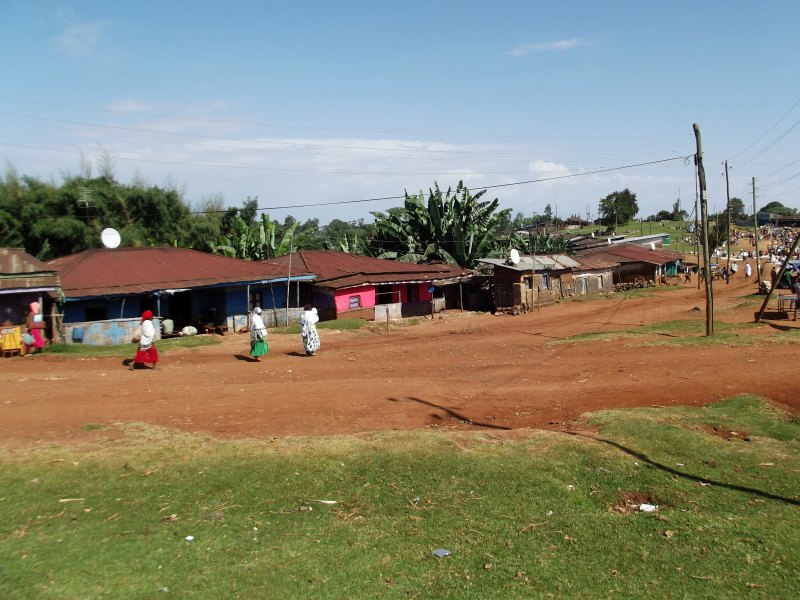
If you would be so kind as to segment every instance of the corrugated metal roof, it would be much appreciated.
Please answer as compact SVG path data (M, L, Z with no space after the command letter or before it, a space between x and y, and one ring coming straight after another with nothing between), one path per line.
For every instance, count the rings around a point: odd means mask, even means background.
M658 249L653 250L647 247L634 244L624 244L622 245L606 245L601 247L588 249L580 251L576 254L576 259L584 265L590 258L596 260L600 259L615 263L644 262L650 264L661 265L683 259L682 254L668 250Z
M269 260L274 272L286 276L290 267L292 276L300 274L316 274L314 285L331 289L340 289L381 284L424 282L438 280L449 280L456 281L470 279L475 274L471 270L448 264L420 264L375 258L328 250L304 250Z
M627 244L625 245L613 246L609 251L613 255L632 259L659 265L677 261L682 259L683 255L673 251L656 248L654 249L634 244Z
M50 266L40 261L20 248L0 248L0 290L13 290L17 289L26 290L36 289L40 291L45 290L57 290L60 286L58 273Z
M278 277L267 264L237 259L174 247L93 249L51 261L49 267L59 272L64 293L68 298L146 293L168 289L190 288L226 284L250 283L274 279Z
M530 271L534 269L534 265L536 270L563 270L580 267L580 264L570 257L566 255L540 255L536 254L534 263L534 257L530 255L524 255L520 256L520 261L515 265L511 263L508 259L492 258L479 259L478 262L506 268L517 271Z
M619 266L620 262L609 255L604 254L592 255L586 255L579 256L580 266L576 271L599 270L613 268Z

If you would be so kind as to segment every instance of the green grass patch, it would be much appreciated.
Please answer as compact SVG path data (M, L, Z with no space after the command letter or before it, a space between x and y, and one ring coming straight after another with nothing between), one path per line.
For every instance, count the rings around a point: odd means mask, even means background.
M131 343L116 345L67 344L57 343L44 346L44 352L77 356L129 356L136 352L136 344ZM191 348L218 344L222 342L212 336L202 335L200 336L188 336L158 340L157 345L159 351L164 352L176 348Z
M780 336L755 336L751 333L764 325L755 323L734 323L718 321L714 323L714 336L705 336L705 320L700 318L696 320L678 320L637 327L632 329L586 333L547 342L547 345L555 345L594 342L621 338L635 340L636 345L649 346L714 346L718 345L735 346L749 346L757 343L800 343L800 330L783 331Z
M85 425L84 424L83 429L86 431L93 431L100 430L106 428L106 425L102 424L93 423L89 423Z
M798 477L800 424L756 397L739 397L709 407L611 411L590 415L598 434L576 435L541 432L514 439L492 433L390 432L360 437L292 438L268 442L222 441L140 425L121 426L126 439L84 449L54 446L0 453L0 591L5 598L154 597L162 592L184 597L363 598L488 598L585 597L590 598L737 597L792 598L800 596ZM747 432L747 438L721 438L713 428ZM640 500L659 505L655 513L638 512ZM441 547L453 555L437 559L431 552Z

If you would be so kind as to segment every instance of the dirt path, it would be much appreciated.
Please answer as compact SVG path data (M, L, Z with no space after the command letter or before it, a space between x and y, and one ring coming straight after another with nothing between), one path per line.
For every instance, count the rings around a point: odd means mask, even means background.
M93 426L137 421L227 438L344 434L390 429L437 428L565 428L583 412L604 408L706 403L744 392L758 393L800 413L800 395L792 376L774 376L785 365L796 365L800 356L799 344L758 343L745 347L641 347L617 337L573 344L549 343L572 335L626 330L663 321L692 319L704 322L705 293L692 285L641 298L566 302L518 317L453 312L415 326L354 332L321 331L322 349L317 357L304 357L299 336L270 335L270 356L260 364L243 360L249 341L245 334L226 335L221 345L163 353L160 370L129 372L118 358L77 358L49 355L1 360L0 445L15 447L40 443L82 441L115 434L113 426L97 430ZM742 303L756 286L740 277L729 284L715 283L717 320L749 324L760 303ZM776 318L751 331L754 337L785 335L786 330L800 327L800 322Z

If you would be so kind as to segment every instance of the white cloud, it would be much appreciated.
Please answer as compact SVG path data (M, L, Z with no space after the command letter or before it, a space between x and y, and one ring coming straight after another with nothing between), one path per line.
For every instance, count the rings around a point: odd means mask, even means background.
M153 106L145 102L131 99L126 100L121 100L111 104L108 108L109 110L117 112L125 112L136 113L149 112L155 109Z
M529 168L532 173L544 176L565 176L570 175L570 170L565 165L550 161L536 160L529 163Z
M592 45L592 42L583 38L573 38L569 39L549 42L542 42L522 44L507 52L508 56L524 56L533 53L549 52L570 50L579 47Z
M88 22L72 25L55 37L52 42L56 49L63 54L74 57L83 57L91 55L98 44L101 40L106 26L104 22Z

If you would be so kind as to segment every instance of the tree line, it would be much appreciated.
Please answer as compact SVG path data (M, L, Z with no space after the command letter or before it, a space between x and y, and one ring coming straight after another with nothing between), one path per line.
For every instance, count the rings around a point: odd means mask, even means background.
M92 176L88 168L80 175L65 175L60 183L20 175L10 166L0 180L0 246L20 247L43 261L101 246L100 231L110 227L120 231L123 246L175 246L251 260L261 260L301 249L331 249L376 257L408 261L439 260L473 268L478 258L506 255L511 248L542 253L566 250L566 239L545 233L546 226L557 224L548 204L543 215L511 217L511 209L499 210L499 199L484 200L485 190L473 195L461 181L455 188L441 189L437 183L427 193L405 194L403 205L371 213L375 222L332 220L323 226L317 218L301 222L289 215L281 223L258 209L258 198L246 198L239 207L228 207L220 194L203 200L195 207L186 202L176 185L154 186L138 178L128 185L117 181L110 168L101 169L99 176ZM524 237L521 230L542 228Z
M21 175L10 166L0 181L0 246L20 247L43 261L101 246L100 232L109 226L120 231L123 246L174 246L251 260L261 260L303 249L326 249L405 261L443 261L471 268L479 258L507 256L511 249L538 254L568 253L568 242L559 229L563 222L547 203L542 214L526 215L499 208L499 199L485 200L485 190L473 194L461 181L453 188L441 189L437 182L427 193L404 194L403 205L371 213L375 222L332 220L323 226L316 218L301 222L289 215L281 223L259 209L257 198L246 198L239 207L229 207L221 195L206 198L193 207L175 185L154 186L137 177L128 185L117 181L110 166L101 167L99 175L94 177L87 168L79 175L65 175L59 184ZM614 228L634 219L639 210L636 194L626 188L599 200L597 223ZM678 220L687 218L678 200L671 211L662 211L648 218ZM746 216L742 200L731 199L731 221ZM761 209L782 214L797 214L796 210L772 202ZM575 216L569 220L585 223Z

